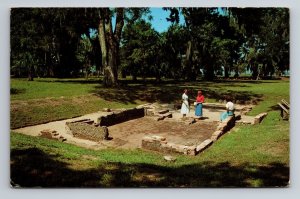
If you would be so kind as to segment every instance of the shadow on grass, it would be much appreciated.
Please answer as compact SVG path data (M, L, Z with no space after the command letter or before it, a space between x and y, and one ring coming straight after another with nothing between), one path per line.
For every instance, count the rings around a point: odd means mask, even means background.
M66 83L83 84L101 84L102 81L98 79L93 78L89 79L75 78L69 78L63 79L65 78L58 79L54 79L50 78L52 79L42 78L44 79L38 79L35 81L40 82L45 82L49 83L53 82L58 83Z
M90 91L90 92L106 100L119 102L127 104L135 104L136 99L137 100L143 101L151 103L155 102L166 103L180 103L183 90L186 88L190 90L189 97L193 100L196 98L197 90L203 90L205 97L218 100L222 99L223 101L225 95L231 95L234 100L245 101L249 101L254 100L258 101L261 99L262 95L253 94L252 92L242 91L237 92L226 89L223 88L244 87L250 87L250 85L244 85L249 84L258 85L264 83L275 83L275 81L267 81L239 80L227 80L203 81L198 81L192 82L181 80L169 80L157 81L154 79L147 79L146 81L140 80L135 80L123 79L119 80L119 86L116 88L104 88L102 85L100 80L96 78L86 79L71 78L67 79L42 79L37 81L44 82L56 82L63 83L86 84L94 84L94 90ZM215 91L215 89L223 90L223 92Z
M187 88L189 91L188 95L190 100L192 101L196 99L197 91L202 90L205 97L207 98L219 100L224 100L226 95L232 96L233 100L238 100L241 102L251 101L252 100L257 102L261 100L262 96L261 94L255 94L249 91L240 91L238 92L230 90L225 90L222 92L213 90L208 88L210 85L201 84L201 87L195 84L187 84L175 85L171 84L163 85L165 84L147 85L142 85L138 84L136 85L121 86L118 88L104 88L100 86L95 86L95 89L90 92L108 101L115 101L127 104L129 103L134 104L136 99L137 100L143 101L151 103L155 102L166 103L181 103L181 97L184 89ZM213 87L216 88L216 86Z
M83 187L87 188L100 187L198 187L253 187L253 181L256 186L263 187L280 187L288 185L289 177L289 167L282 164L274 162L266 166L252 166L249 164L245 164L237 166L233 166L226 162L220 164L216 164L212 162L206 162L176 167L159 166L151 164L129 164L108 162L100 164L97 168L82 170L77 170L69 168L71 166L66 163L56 160L57 156L47 154L36 148L30 148L28 149L11 151L11 180L22 187L64 188L73 187Z
M14 88L10 88L10 94L13 95L21 94L25 93L26 89L20 89Z
M185 83L190 84L207 82L209 81L201 80L193 81L189 81L181 79L180 80L170 79L165 79L161 81L158 81L152 78L144 80L140 79L136 80L128 79L119 79L118 81L120 85L137 84L151 84L155 85L164 84L181 84ZM70 83L91 84L102 84L102 78L97 78L93 77L88 79L80 78L48 78L36 79L36 81L43 82L49 82ZM240 86L241 83L255 84L270 83L279 83L279 81L271 81L277 79L274 79L266 81L257 80L245 79L217 79L208 83L212 84L210 83L216 83L229 84L235 86ZM246 85L242 85L241 87L247 87Z
M258 80L254 80L246 79L245 80L241 79L217 79L219 80L215 80L215 82L220 83L248 83L255 84L270 83L277 83L279 82L277 81L281 79L273 79L265 81Z
M276 105L274 105L269 107L269 111L276 111L280 112L281 108L277 103Z

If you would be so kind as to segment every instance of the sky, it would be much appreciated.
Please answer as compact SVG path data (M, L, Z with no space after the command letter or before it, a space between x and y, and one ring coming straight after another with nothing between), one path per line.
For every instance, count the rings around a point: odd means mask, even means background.
M163 7L150 7L151 14L153 18L150 22L151 23L153 28L160 33L167 31L168 28L171 24L171 22L169 22L165 19L168 17L169 17L170 11L165 11L161 8ZM179 14L179 19L180 17L179 24L184 24L184 18L182 14ZM90 35L91 37L95 35L97 31L97 30L90 29ZM112 20L113 30L115 27L116 17L113 17ZM144 17L146 21L149 21L147 16L145 17Z
M168 27L172 24L166 20L167 16L168 18L169 16L170 11L165 11L160 7L152 7L154 8L150 8L151 14L153 16L153 20L151 22L152 25L155 30L161 33L167 31ZM182 24L184 24L184 18L180 13L180 19L179 23Z
M160 33L167 31L168 28L171 24L171 22L169 22L165 19L168 17L169 17L170 11L165 11L161 8L163 7L150 7L151 14L153 18L150 22L151 23L153 28ZM179 24L184 24L184 18L182 14L179 14L179 19L180 17ZM116 17L113 17L112 19L113 23L113 27L114 29ZM149 21L147 16L143 18L147 21ZM94 31L92 34L93 34L96 32Z

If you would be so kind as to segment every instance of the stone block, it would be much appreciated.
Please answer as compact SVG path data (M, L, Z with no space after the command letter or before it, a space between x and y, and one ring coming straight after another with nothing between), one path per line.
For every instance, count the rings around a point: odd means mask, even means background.
M108 128L106 126L102 126L103 133L102 134L104 140L108 140L109 134Z
M225 123L219 123L218 127L217 125L217 130L220 131L224 131L227 125L227 123L223 122Z
M164 120L164 117L158 117L160 116L156 117L155 116L155 121L159 121Z
M152 137L153 136L145 136L144 138L143 136L142 143L142 148L143 148L156 151L161 151L161 145L162 145L160 140Z
M152 137L146 136L141 139L148 142L154 142L154 139Z
M168 118L172 118L173 117L172 113L167 113L163 115L165 116L163 117Z
M154 135L152 135L151 138L155 139L154 140L164 141L167 139L165 137Z
M88 119L90 120L86 120L82 121L82 123L91 124L95 123L93 122L95 121Z
M146 104L139 105L135 108L149 108L153 105L151 103L148 103Z
M61 136L57 139L60 140L58 141L65 142L67 139L62 136Z
M108 128L105 126L101 127L103 126L94 125L96 124L88 122L76 121L72 121L74 122L67 122L66 125L67 126L69 130L68 130L74 137L78 137L84 139L95 141L99 141L103 140L108 139L109 134L108 133Z
M187 149L186 154L189 155L195 156L196 154L196 147L194 146L191 146L187 147Z
M164 156L164 160L172 162L176 161L176 158L172 156Z
M145 115L150 116L154 116L154 111L155 113L154 109L145 109Z
M104 108L103 111L106 112L111 112L111 109L109 108Z
M211 139L206 139L208 140L203 141L201 144L196 147L196 152L199 153L201 152L210 146L213 142Z
M55 132L56 133L52 133L52 136L56 137L59 136L59 133Z
M176 144L178 145L174 144L173 146L176 151L176 152L180 153L187 154L187 150L188 146L182 145Z
M215 141L221 137L223 133L223 131L218 130L214 132L211 137L211 140L215 142Z
M164 153L173 153L177 151L173 150L175 149L171 147L173 146L168 143L164 143L164 141L162 141L160 147L160 151Z
M49 129L44 129L46 130L42 130L40 133L40 136L45 138L52 139L52 133L50 132L53 132Z
M254 124L258 124L263 120L266 115L267 117L267 113L265 112L263 113L261 113L256 116L255 116L254 120Z
M158 111L158 114L165 114L169 112L169 110L162 110Z

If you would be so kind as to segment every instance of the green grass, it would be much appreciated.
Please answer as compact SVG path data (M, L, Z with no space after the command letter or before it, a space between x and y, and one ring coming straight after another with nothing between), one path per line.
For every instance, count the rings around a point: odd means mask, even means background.
M69 98L58 98L48 99L34 100L11 102L11 128L13 129L21 127L44 123L52 121L70 118L90 113L96 112L105 108L111 108L115 109L122 108L131 108L137 106L137 104L124 104L116 102L110 102L102 99L96 96L90 95L85 96L81 96Z
M289 159L289 122L287 121L279 120L278 116L278 112L272 111L268 115L263 121L260 125L248 126L250 125L238 125L234 128L238 130L236 130L231 132L221 139L221 141L216 143L214 147L210 148L203 158L211 159L216 154L224 154L220 157L217 158L219 162L225 161L229 158L238 157L237 159L232 159L231 163L247 162L248 159L252 163L258 164L262 165L271 163L273 161L283 162L288 163Z
M100 81L93 80L75 79L64 79L44 78L40 78L33 81L27 81L27 79L11 79L11 93L17 93L11 95L11 100L23 100L49 98L69 97L75 96L79 96L88 94L93 88L96 83L100 83Z
M193 82L189 83L172 81L168 81L158 84L153 81L149 83L139 82L132 82L125 80L121 82L121 86L113 89L103 88L97 79L83 80L85 79L53 79L55 78L45 79L41 78L31 82L24 79L11 79L11 129L62 119L73 117L102 110L104 108L123 108L134 107L142 103L154 102L167 103L180 103L181 99L180 97L183 89L187 87L190 91L189 95L191 99L195 98L198 89L203 90L207 102L214 102L224 98L225 95L232 95L236 100L244 101L257 100L259 103L250 114L255 115L262 112L273 110L277 108L277 103L282 99L289 101L289 81L230 81L208 82Z
M117 150L113 149L99 150L89 150L72 145L42 138L28 136L11 132L11 177L14 182L26 187L177 187L264 187L287 186L289 179L289 122L281 120L276 103L283 98L289 101L289 81L246 81L194 82L190 83L178 82L167 82L163 84L157 84L129 83L116 89L104 89L93 80L89 82L74 80L65 80L66 83L56 82L60 79L49 79L33 83L34 87L30 87L20 80L12 80L12 88L24 88L25 92L15 92L11 102L14 112L11 113L11 126L16 126L48 121L95 111L105 107L126 107L135 106L140 103L159 101L160 102L175 102L180 96L183 88L188 88L195 93L199 88L203 90L208 102L219 101L225 94L230 93L241 99L258 99L258 104L249 114L254 115L263 112L269 112L261 124L253 126L243 125L237 125L231 132L224 135L208 149L199 155L192 157L181 155L176 155L177 160L171 163L163 160L163 154L156 153L139 150ZM38 94L32 91L39 88L49 89ZM67 91L67 87L74 89L73 84L77 90L73 92ZM69 84L73 86L65 86Z

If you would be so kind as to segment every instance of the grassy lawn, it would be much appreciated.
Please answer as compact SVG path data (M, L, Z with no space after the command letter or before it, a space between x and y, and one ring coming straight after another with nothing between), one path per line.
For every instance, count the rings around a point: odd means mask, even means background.
M123 81L119 88L111 89L103 88L97 79L83 80L85 79L45 79L41 78L29 83L26 79L11 79L11 129L53 121L55 120L69 118L98 111L104 108L128 108L137 106L139 104L151 102L170 103L179 103L183 88L188 88L190 91L190 99L195 98L198 89L202 89L206 98L206 102L214 102L224 98L224 95L228 94L232 95L236 99L241 101L257 100L259 103L250 114L254 115L264 111L272 110L277 108L276 104L283 98L289 101L289 81L231 81L209 82L197 82L189 83L168 81L160 84L154 82L145 84L143 82L137 83L133 83L129 81Z
M282 186L288 185L289 177L289 122L281 120L276 104L283 98L289 101L289 81L242 81L196 82L192 83L176 82L165 82L161 84L150 83L146 84L126 82L117 89L105 89L95 80L86 81L77 79L73 80L43 79L33 82L28 82L24 80L11 80L11 124L12 128L70 117L96 111L105 107L115 108L124 107L133 107L140 103L153 102L176 102L181 95L183 88L190 88L190 96L195 96L197 89L202 89L208 102L213 102L222 99L224 95L230 93L240 100L257 100L258 104L249 114L254 115L263 112L269 112L267 116L260 125L251 126L245 125L238 125L229 133L225 135L212 146L203 153L195 157L176 155L177 160L171 163L163 160L163 154L156 153L139 150L118 150L110 149L98 151L86 149L71 145L36 137L32 137L11 132L11 177L14 182L26 187L38 186L43 187L259 187Z

